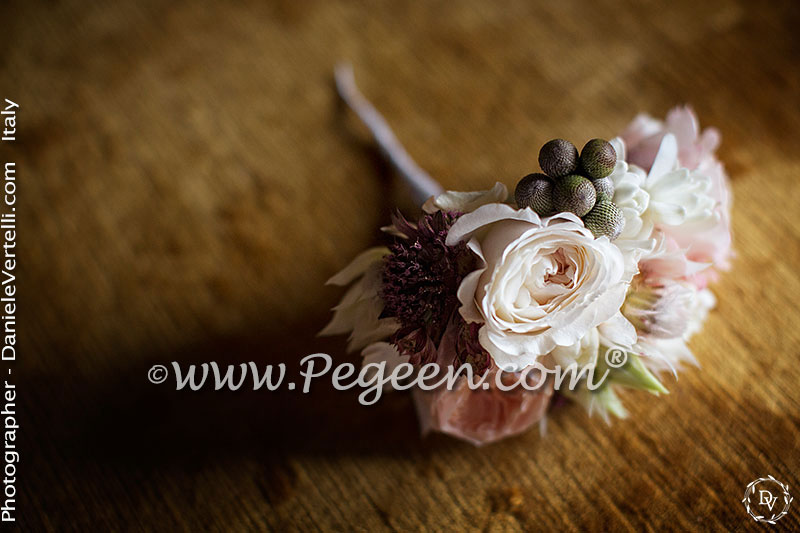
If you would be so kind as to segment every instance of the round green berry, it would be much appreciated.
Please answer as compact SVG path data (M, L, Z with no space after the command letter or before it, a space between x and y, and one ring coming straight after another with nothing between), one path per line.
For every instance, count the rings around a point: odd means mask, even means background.
M603 195L606 195L609 199L613 199L615 188L614 184L610 177L606 177L604 178L596 179L592 181L594 187L596 191L598 199Z
M614 198L604 193L597 193L596 201L595 205L597 205L597 203L604 202L612 202Z
M553 214L554 210L552 196L553 185L551 180L546 175L539 173L534 173L523 177L518 183L515 190L515 198L518 208L523 209L529 207L539 215L546 216Z
M596 191L591 181L584 177L576 174L571 174L560 179L555 183L553 191L553 200L555 208L559 212L569 211L580 217L586 215L596 203Z
M575 146L568 141L561 139L553 139L544 144L539 153L539 164L544 173L553 178L556 178L574 173L578 167L578 152Z
M593 233L595 237L606 236L611 240L616 239L621 233L625 226L625 219L623 214L617 205L608 200L598 201L594 207L583 219L585 226Z
M586 143L580 155L580 164L582 172L591 179L600 179L609 175L613 170L617 161L617 155L613 147L608 141L601 139L593 139Z

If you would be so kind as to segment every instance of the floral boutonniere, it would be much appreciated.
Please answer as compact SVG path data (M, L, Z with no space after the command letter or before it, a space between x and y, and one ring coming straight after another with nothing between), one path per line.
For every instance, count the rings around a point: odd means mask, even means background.
M439 430L480 445L523 431L544 418L555 394L580 402L591 413L623 417L626 413L616 393L623 387L665 394L661 376L664 371L675 373L686 363L696 363L686 341L699 330L715 300L707 285L728 268L732 253L730 223L731 194L724 168L714 155L720 139L716 130L700 130L694 113L686 107L673 109L663 122L642 114L616 139L591 139L580 149L565 139L552 139L539 149L539 169L521 178L511 194L501 182L486 191L446 192L412 161L381 117L357 91L348 67L336 70L340 94L371 130L380 146L422 204L421 216L412 222L398 213L386 229L388 245L366 251L329 282L350 287L322 334L350 334L349 350L361 350L365 364L413 367L416 376L427 366L441 370L466 370L448 382L412 390L424 430ZM560 380L554 369L571 369L578 379ZM603 378L600 384L586 378L586 368Z

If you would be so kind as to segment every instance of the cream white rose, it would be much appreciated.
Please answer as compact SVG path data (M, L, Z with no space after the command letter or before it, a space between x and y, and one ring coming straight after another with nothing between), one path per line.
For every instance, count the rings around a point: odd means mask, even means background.
M482 206L458 219L448 234L447 245L467 240L469 248L480 258L480 267L464 279L458 291L461 315L469 322L483 323L479 336L480 342L501 368L512 371L521 370L558 346L571 346L579 342L590 330L617 315L624 300L629 281L622 252L605 237L596 239L576 216L564 213L542 220L531 209L517 210L508 205L495 203Z

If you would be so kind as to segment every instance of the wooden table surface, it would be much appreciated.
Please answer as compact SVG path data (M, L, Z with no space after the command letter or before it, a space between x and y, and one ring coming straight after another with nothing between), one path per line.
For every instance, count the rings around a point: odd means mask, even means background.
M24 529L58 531L306 531L763 530L748 517L740 500L748 482L771 473L800 497L800 276L800 156L800 15L796 1L550 2L297 2L88 2L65 0L58 2L5 2L0 9L4 45L0 54L0 95L19 102L19 142L0 146L2 159L17 161L19 193L20 303L18 361L14 365L21 414L18 516ZM421 439L408 394L394 394L372 407L359 406L355 392L338 392L322 380L306 395L295 392L179 392L147 382L150 365L169 362L286 363L296 376L301 356L323 351L345 361L344 339L315 339L341 292L322 283L363 248L374 244L393 204L389 172L355 122L337 107L330 71L342 58L352 61L360 87L384 114L417 162L450 189L481 189L498 180L510 186L536 166L537 148L549 138L612 137L640 110L661 116L673 105L691 102L704 125L718 126L735 196L733 227L738 255L733 268L714 288L720 303L691 345L701 365L668 382L669 396L624 395L632 416L609 426L572 405L552 411L544 438L537 431L480 449L440 435ZM800 529L799 499L774 530Z

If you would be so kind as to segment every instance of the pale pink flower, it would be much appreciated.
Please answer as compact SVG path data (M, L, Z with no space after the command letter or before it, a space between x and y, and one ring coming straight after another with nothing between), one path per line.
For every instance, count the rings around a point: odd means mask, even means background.
M471 390L466 378L462 378L451 391L443 388L428 392L415 388L413 395L423 434L433 431L442 432L478 445L484 445L525 431L544 417L553 392L552 383L544 383L536 391L530 391L518 385L509 391L501 391L495 387L496 368L489 371L485 381L493 386L488 390ZM540 377L531 372L530 377L534 382Z
M712 183L710 194L718 203L717 208L720 218L719 223L710 229L691 236L687 239L677 238L679 244L688 248L687 256L690 260L700 262L709 262L713 263L713 269L709 269L698 274L698 287L704 286L710 281L715 281L717 276L716 270L730 270L730 260L733 256L732 248L731 215L732 195L730 189L727 175L722 164L714 158L708 158L701 163L697 170L711 177Z
M691 282L700 289L705 287L704 278L700 277L709 268L709 263L692 261L674 238L663 235L656 250L648 257L639 262L639 269L641 277L649 284L662 284L665 280L672 281L687 281Z
M647 368L655 372L668 370L674 373L685 363L697 364L687 344L692 335L700 330L709 312L715 306L715 298L707 288L700 287L697 280L697 269L704 265L689 261L675 243L667 243L666 248L658 258L645 260L640 263L641 272L633 281L622 309L623 315L635 326L638 338L632 352L639 354Z
M716 299L709 289L698 290L694 289L696 291L693 297L687 300L688 306L680 310L681 319L684 324L682 335L671 337L659 337L655 335L646 333L640 333L637 343L633 348L634 352L640 354L645 365L654 372L670 371L677 376L676 372L686 364L698 365L688 345L689 339L696 333L700 331L710 311L716 305ZM670 312L662 309L658 312L665 313ZM664 320L666 316L659 319Z
M682 337L688 328L692 302L696 296L697 289L691 284L671 281L651 284L647 283L644 278L637 277L632 284L622 310L623 315L633 324L639 333L639 337L646 336L660 339Z
M730 214L732 198L727 176L723 166L715 156L715 152L720 142L720 136L717 130L711 128L701 131L695 113L688 107L676 107L668 113L664 122L645 115L638 115L621 136L625 144L627 161L651 172L665 136L672 133L677 143L677 165L709 179L710 184L704 194L714 201L715 224L701 228L683 228L679 226L661 226L662 230L686 251L687 258L692 261L710 264L714 267L698 274L695 279L700 288L716 278L716 270L729 270L732 251ZM648 179L658 179L657 175Z
M675 135L678 145L678 158L682 166L691 170L698 169L705 160L715 158L714 153L719 145L721 138L719 132L711 127L701 132L697 118L692 109L687 106L673 108L667 115L665 120L661 121L645 114L638 115L621 135L627 150L627 161L649 171L654 161L664 135L668 133Z

